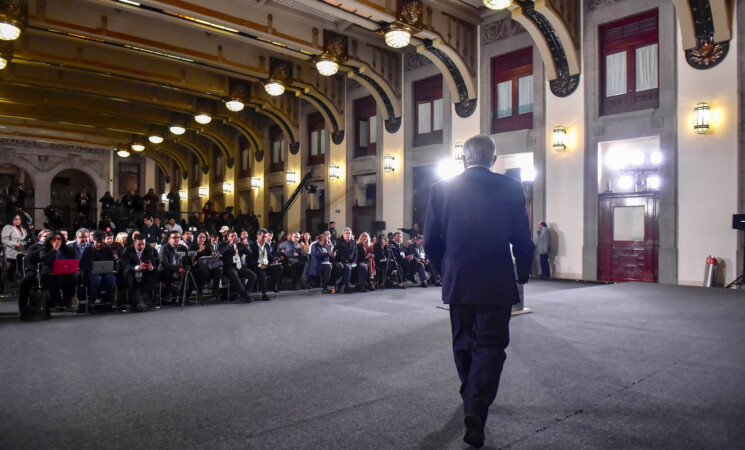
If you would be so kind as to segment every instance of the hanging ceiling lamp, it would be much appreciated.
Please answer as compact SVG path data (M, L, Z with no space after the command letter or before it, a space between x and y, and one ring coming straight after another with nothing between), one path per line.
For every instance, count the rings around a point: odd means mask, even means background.
M513 3L512 0L484 0L484 5L488 8L494 10L502 10L507 8Z
M153 127L150 132L148 136L148 139L151 143L155 144L159 144L163 142L164 138L163 134L160 130L155 127Z
M133 151L138 152L142 152L145 148L145 144L141 136L134 136L131 142L130 147Z
M204 125L209 124L212 119L212 111L211 104L205 99L199 99L197 104L197 108L194 114L194 120L198 123Z
M383 30L386 44L390 47L395 48L401 48L405 47L410 43L411 35L411 30L408 26L398 23L392 23Z
M25 16L22 6L22 2L18 1L10 1L6 0L1 2L2 6L0 6L0 40L10 41L15 40L20 36L23 26L23 16Z
M278 96L284 93L286 86L290 85L292 78L292 64L291 62L274 58L270 58L269 67L269 78L262 83L267 94L274 96Z
M271 78L265 82L264 85L265 90L269 95L274 96L278 96L284 93L285 87L283 83L277 80Z
M122 158L126 158L130 156L130 153L127 151L125 146L121 144L117 144L115 147L115 150L118 156Z
M185 122L182 118L178 116L174 116L174 117L168 130L175 135L183 135L186 130L185 126Z
M11 42L4 41L0 41L0 70L5 68L12 58L13 54L13 46Z
M339 68L339 65L335 58L332 56L324 54L318 58L315 62L316 68L321 75L326 76L331 76L337 73Z
M235 95L232 94L225 98L225 105L228 110L234 112L238 112L244 109L244 104L242 100Z

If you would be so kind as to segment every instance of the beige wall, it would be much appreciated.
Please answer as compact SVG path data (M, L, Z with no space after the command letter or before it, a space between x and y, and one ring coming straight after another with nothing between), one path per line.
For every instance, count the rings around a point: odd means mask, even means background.
M731 215L737 212L737 150L738 100L736 38L737 34L733 32L729 56L715 68L704 70L692 69L681 57L678 72L678 188L679 213L678 222L679 284L702 285L706 258L710 254L723 260L726 266L725 279L731 281L735 276L737 241L737 231L731 229ZM696 135L693 130L693 107L704 100L711 106L711 133L704 135ZM678 52L683 48L678 33Z
M337 229L341 228L345 224L347 215L347 204L346 199L348 178L347 171L348 167L347 160L347 140L349 136L349 131L348 129L341 144L335 144L330 140L328 160L329 167L332 163L341 167L342 178L335 180L328 179L329 213L329 221L337 222ZM328 178L328 169L326 175Z
M404 222L404 135L405 126L402 124L397 133L392 134L385 131L382 140L382 149L378 150L381 156L378 169L382 175L382 200L383 216L380 220L385 221L389 231L401 226ZM383 173L384 154L392 154L396 160L397 169L393 172L389 173Z
M545 178L546 182L546 217L534 217L534 227L537 227L537 222L544 218L552 232L552 277L582 279L582 257L584 222L584 157L585 153L584 136L585 111L584 94L584 80L581 78L579 86L573 94L565 98L559 98L552 94L547 82L545 87L546 93L546 144L545 148L546 160ZM560 153L553 150L553 128L559 125L567 127L567 150ZM536 173L536 179L545 175Z

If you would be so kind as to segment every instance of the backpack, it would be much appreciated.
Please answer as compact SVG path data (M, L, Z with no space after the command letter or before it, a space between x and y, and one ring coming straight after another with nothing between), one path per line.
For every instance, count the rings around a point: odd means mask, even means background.
M30 289L27 303L23 308L21 312L20 321L31 322L42 320L47 320L51 318L48 305L49 295L49 290L41 289L37 284Z

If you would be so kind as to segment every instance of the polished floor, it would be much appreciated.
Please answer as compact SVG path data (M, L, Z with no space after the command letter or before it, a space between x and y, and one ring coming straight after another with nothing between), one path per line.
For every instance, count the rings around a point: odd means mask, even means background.
M148 313L114 313L79 317L59 316L48 322L22 323L12 316L13 302L0 304L0 449L98 448L465 449L457 378L449 346L448 312L440 307L439 288L413 288L364 294L323 296L316 293L281 293L271 302L166 308ZM487 425L487 448L535 449L620 448L743 448L745 444L745 295L743 291L637 284L600 286L535 280L528 283L526 305L535 312L512 318L512 338L500 391Z

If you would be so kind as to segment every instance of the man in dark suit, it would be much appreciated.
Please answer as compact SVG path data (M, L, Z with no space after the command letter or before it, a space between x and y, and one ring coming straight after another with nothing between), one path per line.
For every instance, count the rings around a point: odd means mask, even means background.
M140 233L134 236L133 246L129 246L125 248L119 262L119 267L122 272L123 279L126 281L128 299L133 311L145 311L149 309L148 303L153 301L150 296L154 289L155 284L157 280L158 255L154 248L148 245L144 234Z
M258 282L258 286L262 293L261 300L267 301L271 299L266 294L267 288L267 275L272 276L272 291L279 292L278 286L283 270L282 266L277 259L274 258L269 242L267 240L267 230L261 227L257 233L257 237L256 241L251 241L249 245L250 252L250 256L247 260L247 264L251 270L257 276Z
M238 292L240 301L247 303L253 302L248 292L252 291L257 278L254 272L245 267L243 261L252 259L249 248L240 242L235 231L229 231L226 242L220 244L218 251L223 264L223 273L229 277L232 288Z
M141 228L141 232L145 237L147 244L158 244L161 240L161 228L154 224L151 216L147 215L143 219L143 227Z
M467 140L464 149L465 171L454 178L436 183L431 188L427 207L424 240L433 269L442 275L444 303L449 304L452 329L454 358L461 382L460 391L464 405L466 432L463 441L477 448L484 446L484 429L489 407L496 396L509 338L509 323L512 305L519 302L518 283L523 284L528 282L534 252L523 187L519 181L490 171L496 159L494 141L487 135L479 135ZM488 239L468 240L463 236L488 236ZM517 276L512 260L514 254Z
M341 291L343 286L344 293L351 293L352 289L350 282L352 269L357 266L357 247L355 242L351 238L351 228L344 228L342 235L342 239L337 239L336 254L336 262L341 264L342 271L340 283L336 288ZM364 283L366 282L367 272L363 270L361 275L358 269L358 287L364 288Z
M171 301L171 295L174 279L183 279L186 270L181 266L182 259L188 252L188 248L180 243L181 238L180 233L176 231L172 231L168 237L168 242L162 246L159 252L159 273L158 278L163 284L161 295L161 301L165 303L176 303Z

